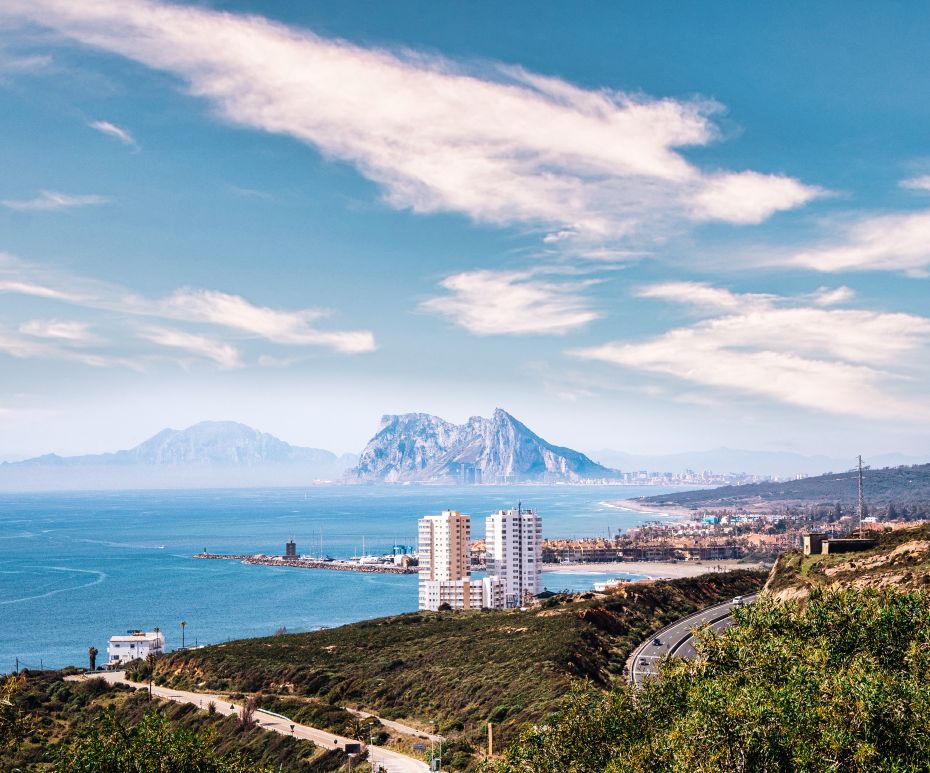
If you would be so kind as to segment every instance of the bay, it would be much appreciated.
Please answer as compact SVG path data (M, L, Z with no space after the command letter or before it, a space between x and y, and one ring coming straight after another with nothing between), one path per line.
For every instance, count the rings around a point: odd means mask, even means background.
M471 514L473 537L483 537L485 515L520 502L541 512L545 537L583 537L604 535L654 518L646 514L610 507L607 502L671 490L658 487L603 486L589 487L552 485L495 487L339 486L297 489L0 494L0 673L14 670L17 657L21 667L85 665L89 645L99 649L98 662L104 662L108 636L131 629L160 627L165 633L169 650L181 645L180 621L186 621L186 643L190 645L272 634L281 627L298 632L417 609L416 577L243 565L234 561L198 561L191 556L205 548L212 552L282 554L286 540L295 538L299 553L319 555L321 535L323 552L337 558L359 554L364 543L367 553L388 553L394 544L415 545L417 518L451 508ZM598 572L577 575L546 571L543 582L552 589L589 590Z

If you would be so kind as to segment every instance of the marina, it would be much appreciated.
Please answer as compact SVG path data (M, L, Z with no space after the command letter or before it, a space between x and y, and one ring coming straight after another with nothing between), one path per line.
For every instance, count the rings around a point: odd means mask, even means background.
M419 570L415 565L368 561L361 559L324 560L301 556L270 556L259 554L254 555L203 553L194 554L194 559L217 560L232 560L251 565L279 566L308 569L319 569L336 571L383 574L397 574L404 575L417 574Z

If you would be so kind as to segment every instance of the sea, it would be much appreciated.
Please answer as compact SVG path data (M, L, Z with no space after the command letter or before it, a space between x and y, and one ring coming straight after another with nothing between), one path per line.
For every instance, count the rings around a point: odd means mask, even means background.
M656 517L610 505L618 500L670 491L659 487L535 485L498 487L380 486L321 486L304 489L221 490L0 494L0 674L19 668L55 668L86 663L89 646L99 649L98 662L105 662L108 637L131 630L161 628L171 650L183 643L190 646L272 634L279 630L308 631L417 609L417 577L248 565L235 561L193 559L195 552L283 555L286 540L295 539L298 553L338 558L390 552L394 545L415 546L417 518L450 508L472 515L473 537L484 536L483 517L498 509L522 505L540 511L545 537L590 537L610 534ZM594 569L583 574L546 570L542 583L550 590L590 590L593 582L620 575Z

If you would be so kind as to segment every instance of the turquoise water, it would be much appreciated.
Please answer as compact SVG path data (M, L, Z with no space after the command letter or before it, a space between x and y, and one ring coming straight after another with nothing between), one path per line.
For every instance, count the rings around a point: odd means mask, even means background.
M0 673L13 670L17 658L30 667L85 664L87 647L96 645L104 662L108 636L131 629L161 627L170 649L181 645L180 620L186 620L187 645L270 634L282 626L297 632L416 609L416 577L249 566L233 561L199 561L190 557L205 548L212 552L281 554L288 539L296 539L299 553L319 553L321 528L324 552L334 557L348 557L361 551L363 536L368 553L388 552L392 544L414 544L417 518L451 507L473 515L474 536L483 536L483 518L493 510L522 502L541 511L545 537L596 536L649 519L643 515L606 506L605 502L664 491L658 488L537 486L517 487L353 487L300 489L42 494L0 494ZM546 572L543 584L552 589L586 589L605 575Z

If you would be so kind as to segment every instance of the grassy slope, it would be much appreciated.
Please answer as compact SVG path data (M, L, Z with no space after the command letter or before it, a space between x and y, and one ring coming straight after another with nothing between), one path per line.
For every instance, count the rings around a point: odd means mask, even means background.
M322 773L341 769L346 761L342 753L321 752L311 743L256 729L240 731L235 718L211 715L192 706L160 701L149 702L146 692L108 685L101 680L86 682L64 682L62 672L27 672L27 682L23 691L16 696L16 701L30 716L28 736L6 753L0 751L0 771L50 771L58 747L73 738L76 731L87 723L95 722L106 708L114 708L129 725L140 720L144 712L155 704L175 723L200 732L214 733L214 746L220 754L240 753L260 766L293 773Z
M478 742L490 717L498 724L501 743L515 736L515 728L549 715L574 678L585 678L603 686L620 677L628 651L653 630L696 609L759 587L764 578L760 573L736 572L674 581L632 585L606 596L585 598L555 597L536 610L459 613L417 613L373 620L324 631L237 641L167 657L158 663L157 680L180 687L311 696L334 705L353 705L424 727L436 721L440 730L465 742Z
M845 472L829 474L793 481L775 483L771 482L676 493L643 498L648 503L669 503L689 507L730 507L763 502L782 502L796 504L853 504L857 496L856 472ZM930 464L901 467L864 471L864 483L868 502L873 505L927 505L930 501Z

